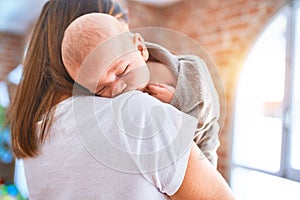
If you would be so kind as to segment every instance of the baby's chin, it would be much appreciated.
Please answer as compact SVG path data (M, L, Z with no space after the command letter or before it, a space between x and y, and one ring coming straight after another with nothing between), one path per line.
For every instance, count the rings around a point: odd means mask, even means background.
M147 87L148 83L146 83L140 86L135 89L136 90L140 91L145 92L147 91Z
M137 91L146 92L147 84L142 84L144 85L135 86L127 87L123 90L118 92L118 93L112 95L108 98L113 98L124 93L131 91Z
M127 88L121 93L120 94L131 91L140 91L144 92L146 89L145 88L147 87L142 86L141 87L137 87L133 88L134 87L130 88Z

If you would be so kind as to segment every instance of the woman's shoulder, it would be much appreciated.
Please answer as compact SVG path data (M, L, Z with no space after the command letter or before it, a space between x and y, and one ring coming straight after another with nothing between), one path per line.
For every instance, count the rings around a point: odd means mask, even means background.
M109 115L118 116L130 116L130 118L142 119L153 118L159 118L168 115L170 119L175 118L184 114L171 105L166 103L162 102L148 94L140 91L129 91L118 96L114 98L107 98L95 96L73 96L62 101L56 105L56 114L62 114L64 115L71 112L77 116L84 116L86 119L89 116L93 116L99 119Z

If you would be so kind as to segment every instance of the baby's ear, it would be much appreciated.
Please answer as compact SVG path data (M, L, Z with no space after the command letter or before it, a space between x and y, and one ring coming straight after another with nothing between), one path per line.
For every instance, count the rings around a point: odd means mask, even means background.
M143 37L139 34L138 33L134 33L133 36L132 41L133 39L133 43L137 49L141 52L141 54L143 57L145 61L147 61L149 57L149 55L146 45L145 45Z

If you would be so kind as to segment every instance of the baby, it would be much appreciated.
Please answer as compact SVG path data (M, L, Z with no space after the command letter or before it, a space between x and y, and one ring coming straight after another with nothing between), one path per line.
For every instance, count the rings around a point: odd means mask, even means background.
M195 140L204 154L212 164L216 166L217 162L217 156L216 151L219 145L218 135L219 129L218 121L219 115L219 108L218 97L207 69L203 62L197 56L176 56L172 54L164 48L158 45L144 42L142 37L138 34L134 34L127 31L117 19L109 15L97 13L91 13L80 17L73 21L66 30L62 43L62 57L65 67L72 79L93 93L102 97L108 97L110 98L131 90L138 90L146 92L162 101L166 103L170 103L182 111L197 118L199 122L197 130L195 134ZM189 75L193 75L192 79Z

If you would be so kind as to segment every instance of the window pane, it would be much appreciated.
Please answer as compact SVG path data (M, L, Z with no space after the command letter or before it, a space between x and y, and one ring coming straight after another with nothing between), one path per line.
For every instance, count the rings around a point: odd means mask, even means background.
M5 83L4 82L0 82L0 105L4 107L6 107L10 104L9 103L8 89Z
M285 41L286 22L286 18L283 13L275 18L259 38L252 49L241 74L237 96L234 132L233 157L234 164L237 164L261 169L273 172L279 171L280 167L281 148L282 124L282 109L281 105L283 100L284 92L285 64L286 40Z
M294 87L293 96L292 113L292 117L291 148L291 164L293 168L298 169L300 170L300 154L299 156L300 150L300 91L300 57L296 55L300 55L300 16L299 11L300 13L300 9L298 6L297 12L296 29L295 56L295 63L295 71L294 76L295 74L294 83L295 83Z
M285 200L299 200L300 192L300 183L286 179L262 173L256 171L248 170L240 168L233 168L232 173L231 186L234 193L238 199L243 200Z

